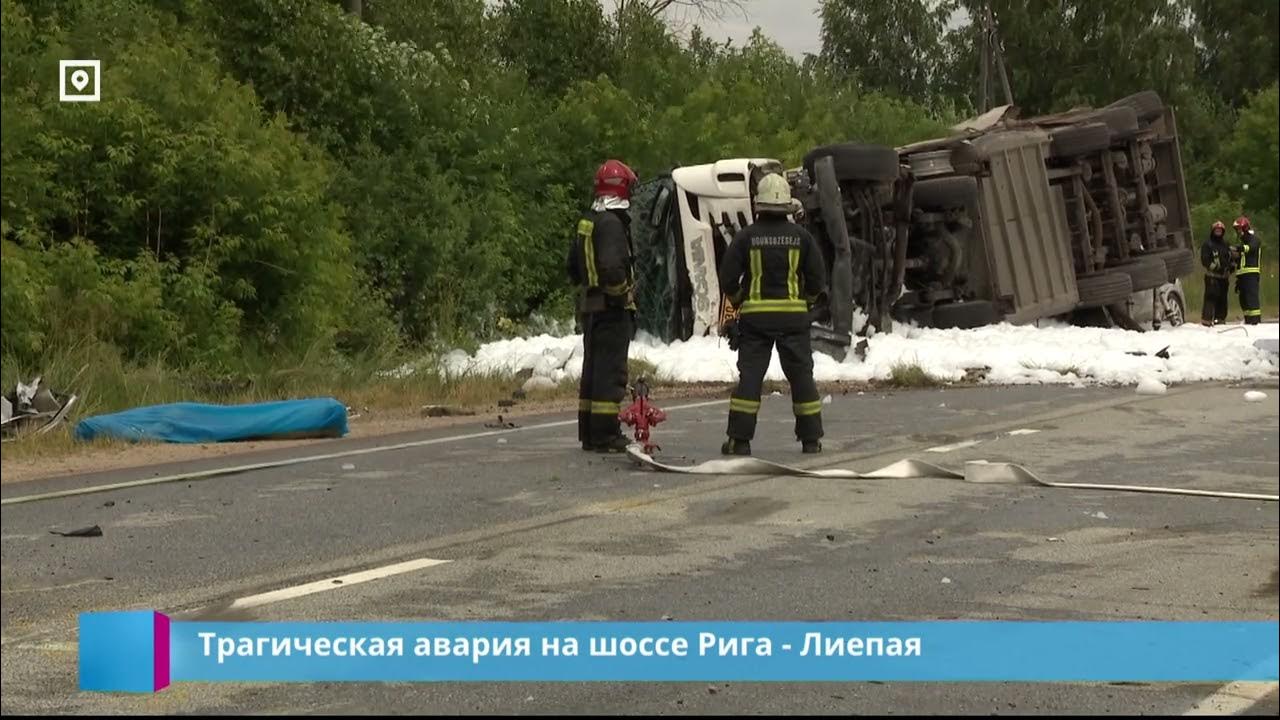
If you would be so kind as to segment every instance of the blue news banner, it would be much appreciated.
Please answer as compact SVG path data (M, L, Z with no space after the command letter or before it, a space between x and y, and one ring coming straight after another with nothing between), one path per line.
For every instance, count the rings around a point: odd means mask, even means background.
M1168 681L1205 682L1277 679L1278 622L990 622L946 621L887 623L801 622L738 622L340 623L170 622L163 614L149 613L91 613L81 617L81 685L87 689L155 691L172 681L860 681ZM128 644L119 633L146 635L132 638L137 656L121 658L118 650ZM136 670L138 682L126 688L119 673ZM118 677L96 677L111 671Z

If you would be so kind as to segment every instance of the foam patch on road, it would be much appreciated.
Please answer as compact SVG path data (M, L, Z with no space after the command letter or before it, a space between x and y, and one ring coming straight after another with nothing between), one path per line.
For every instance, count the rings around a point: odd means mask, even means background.
M1168 385L1192 382L1258 380L1277 376L1277 357L1254 345L1257 340L1279 336L1277 324L1207 328L1195 324L1143 333L1114 329L1088 328L1063 325L1019 326L1004 324L968 330L902 327L870 337L864 361L851 354L843 363L823 354L815 354L815 376L820 382L885 380L891 377L895 367L916 365L941 382L969 379L992 384L1138 385L1143 379ZM582 336L539 336L486 343L473 356L457 350L444 357L445 370L455 374L478 372L513 376L526 371L557 383L580 377L582 365ZM719 338L707 337L666 344L642 334L631 344L630 357L654 365L658 377L675 382L732 382L736 380L736 354ZM766 378L784 380L776 351ZM1168 359L1156 356L1167 347Z

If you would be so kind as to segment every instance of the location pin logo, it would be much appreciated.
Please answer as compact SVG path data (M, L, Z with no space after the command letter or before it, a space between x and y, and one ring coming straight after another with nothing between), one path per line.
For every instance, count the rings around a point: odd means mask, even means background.
M59 62L60 75L59 86L61 102L96 102L100 100L100 60L63 60Z

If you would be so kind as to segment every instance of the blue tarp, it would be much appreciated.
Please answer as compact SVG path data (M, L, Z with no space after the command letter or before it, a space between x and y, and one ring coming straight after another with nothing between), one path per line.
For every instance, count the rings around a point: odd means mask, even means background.
M76 439L88 441L101 438L135 441L145 440L184 443L222 442L262 438L336 436L344 436L348 431L346 406L331 397L228 406L185 402L137 408L117 413L86 418L77 424L75 432Z

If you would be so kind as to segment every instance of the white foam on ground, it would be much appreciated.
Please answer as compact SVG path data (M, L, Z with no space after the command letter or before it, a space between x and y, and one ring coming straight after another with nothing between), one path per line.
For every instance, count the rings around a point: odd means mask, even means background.
M900 326L869 338L865 360L858 360L851 351L844 363L815 352L815 377L819 382L883 380L889 378L897 365L917 365L940 381L960 381L970 368L990 368L981 381L990 384L1136 385L1145 379L1165 385L1203 381L1264 379L1277 375L1277 359L1253 344L1259 339L1280 337L1277 324L1207 328L1195 324L1143 333L1120 330L1053 325L1037 327L1002 324L969 330L946 330ZM474 372L515 375L526 370L557 383L581 376L583 339L578 335L561 336L541 335L493 342L482 346L473 356L457 350L444 357L445 370L454 373ZM721 338L706 337L665 344L642 334L631 344L630 357L653 364L659 377L676 382L732 382L736 380L736 355ZM766 378L784 380L776 351ZM1156 357L1156 353L1167 347L1169 359Z

